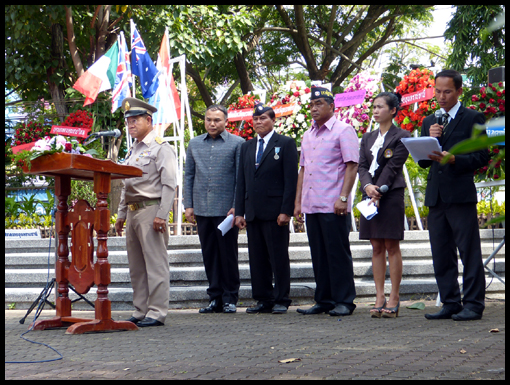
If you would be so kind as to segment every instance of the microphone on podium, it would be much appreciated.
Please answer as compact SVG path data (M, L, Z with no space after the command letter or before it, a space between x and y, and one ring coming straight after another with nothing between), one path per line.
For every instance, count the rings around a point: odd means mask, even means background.
M84 143L84 145L87 145L93 142L100 137L110 137L119 138L122 134L122 132L118 129L113 129L115 130L107 131L103 131L91 133L87 138Z
M115 129L110 131L105 131L95 132L90 135L94 135L97 136L101 137L101 136L105 137L109 136L117 138L121 136L122 133L121 132L119 129Z

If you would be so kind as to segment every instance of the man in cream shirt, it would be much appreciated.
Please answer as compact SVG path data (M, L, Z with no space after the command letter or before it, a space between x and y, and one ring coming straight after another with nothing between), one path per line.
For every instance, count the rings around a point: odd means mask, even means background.
M121 235L124 223L127 219L126 240L130 273L133 290L133 304L136 310L130 320L140 327L163 326L168 312L170 279L167 246L169 238L167 223L170 209L173 203L176 184L176 156L172 147L155 134L152 124L152 113L158 109L136 98L125 98L122 104L129 134L136 139L126 158L125 165L140 167L143 171L143 177L125 180L118 212L118 218L115 226L117 233Z

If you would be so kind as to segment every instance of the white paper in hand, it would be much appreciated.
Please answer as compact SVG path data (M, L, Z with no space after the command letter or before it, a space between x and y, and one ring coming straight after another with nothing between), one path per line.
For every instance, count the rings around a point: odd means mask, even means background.
M420 160L429 160L428 155L433 155L433 151L442 152L442 149L437 138L433 137L419 137L417 138L402 138L401 140L412 156L414 161L417 162Z
M373 203L369 205L370 199L366 199L366 200L359 202L356 206L363 216L368 220L372 219L378 213L377 208L374 203Z
M224 221L223 221L218 225L218 229L221 231L223 236L232 228L232 225L234 218L233 214L231 214L227 216Z

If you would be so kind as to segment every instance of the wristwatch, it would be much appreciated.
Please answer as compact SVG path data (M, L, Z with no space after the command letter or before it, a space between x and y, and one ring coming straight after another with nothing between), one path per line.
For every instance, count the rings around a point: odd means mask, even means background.
M347 202L348 198L344 196L340 196L340 200L343 202Z

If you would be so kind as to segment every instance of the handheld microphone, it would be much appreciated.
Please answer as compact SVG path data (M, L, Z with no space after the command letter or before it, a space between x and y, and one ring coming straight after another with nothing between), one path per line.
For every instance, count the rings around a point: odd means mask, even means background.
M441 111L442 110L436 110L434 114L436 121L437 124L442 125L443 123L443 115Z
M386 185L382 185L380 188L376 188L376 191L380 193L381 194L382 194L386 193L389 189L390 188Z
M122 133L121 132L119 129L116 129L109 131L95 132L91 134L99 137L113 137L117 138L121 136Z

